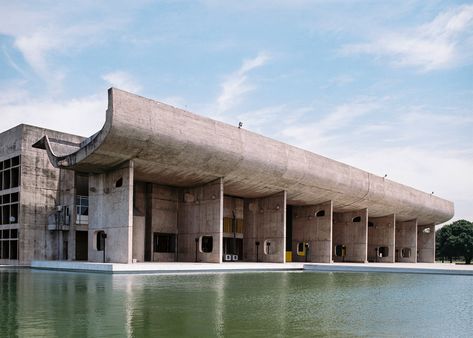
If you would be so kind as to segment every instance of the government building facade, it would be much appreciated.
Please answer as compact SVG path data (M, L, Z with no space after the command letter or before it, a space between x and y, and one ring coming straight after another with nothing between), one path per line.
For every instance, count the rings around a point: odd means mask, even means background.
M452 219L454 208L452 202L327 158L239 128L126 92L111 87L108 93L108 105L105 124L100 131L88 138L22 124L0 134L0 264L28 265L34 260L63 260L122 263L145 262L289 262L426 262L435 262L435 225Z

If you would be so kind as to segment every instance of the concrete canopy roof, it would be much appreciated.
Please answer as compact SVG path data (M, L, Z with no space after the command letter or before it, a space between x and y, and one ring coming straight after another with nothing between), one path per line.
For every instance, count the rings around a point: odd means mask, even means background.
M108 106L104 127L97 133L82 142L78 149L68 155L56 156L54 143L45 136L34 145L46 149L52 164L56 167L91 173L106 172L128 161L133 159L136 180L185 187L199 185L223 177L225 194L243 197L260 197L286 190L288 204L301 205L318 204L332 199L335 212L368 208L370 218L394 214L399 221L417 219L419 224L441 223L451 219L455 210L451 202L330 159L242 129L123 91L111 87L108 93Z

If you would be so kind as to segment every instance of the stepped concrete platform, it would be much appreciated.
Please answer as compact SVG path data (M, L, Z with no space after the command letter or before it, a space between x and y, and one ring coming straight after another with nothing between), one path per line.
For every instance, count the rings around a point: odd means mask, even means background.
M431 264L423 263L308 263L267 263L243 262L213 263L162 262L125 264L115 263L100 263L69 261L32 261L31 268L36 269L112 273L194 273L225 272L252 272L285 271L330 272L374 272L397 273L433 274L456 275L469 275L473 276L473 265L462 265L442 263Z
M397 273L435 274L452 275L469 275L473 276L473 265L462 265L442 263L436 263L432 264L424 263L355 263L334 263L330 264L316 263L307 263L303 265L304 271L319 272L374 272Z
M245 272L268 271L303 271L303 263L267 263L243 262L213 263L194 263L178 262L168 263L164 262L160 263L138 263L130 264L108 263L100 263L69 261L33 261L30 268L39 269L75 271L113 273L179 273L212 272Z

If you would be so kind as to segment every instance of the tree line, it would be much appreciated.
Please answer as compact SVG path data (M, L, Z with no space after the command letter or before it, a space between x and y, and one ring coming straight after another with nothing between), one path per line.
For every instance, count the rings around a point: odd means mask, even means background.
M463 257L465 261L465 264L470 264L473 257L473 223L465 220L459 220L444 226L436 232L436 256L438 260L449 260L451 263L455 259Z

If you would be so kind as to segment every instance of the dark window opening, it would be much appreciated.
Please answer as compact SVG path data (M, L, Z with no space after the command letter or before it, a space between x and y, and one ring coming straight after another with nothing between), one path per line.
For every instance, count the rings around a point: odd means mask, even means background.
M2 241L2 258L5 259L9 259L10 255L9 256L10 248L10 241Z
M9 224L10 222L10 205L4 205L2 208L2 224Z
M379 257L385 257L389 256L389 248L387 247L380 247L379 250Z
M409 258L411 255L411 249L409 248L404 248L401 250L401 254L403 258Z
M106 235L104 231L98 231L96 234L96 245L97 251L103 251L105 247L105 241Z
M335 256L340 257L345 257L346 255L346 246L344 245L336 245L335 248Z
M12 204L14 202L18 202L19 198L19 194L17 193L12 193L11 196L11 200Z
M353 218L352 221L353 223L357 223L361 222L361 216L357 216Z
M167 253L175 253L176 251L176 236L175 234L165 233L154 233L154 252Z
M118 188L123 186L123 178L119 178L115 183L115 187Z
M10 218L10 224L13 224L18 223L18 204L13 204L11 205Z
M76 195L83 196L88 196L89 192L88 193L89 188L88 185L89 181L89 177L85 175L77 174L75 176L75 181Z
M11 165L14 166L18 166L20 163L20 157L18 156L14 157L11 160Z
M17 240L14 240L10 241L10 259L15 260L19 259L18 258L18 242Z
M19 167L16 167L11 169L11 188L18 187L19 185Z
M368 227L374 227L374 223L372 222L368 222Z
M213 248L213 237L211 236L202 236L201 239L201 251L205 253L209 253L212 252Z
M11 187L11 171L9 170L5 171L4 172L4 178L3 189L10 189Z
M10 238L13 239L17 239L18 237L18 229L11 229L10 232Z
M324 217L325 215L325 210L321 210L316 213L316 217Z

